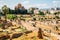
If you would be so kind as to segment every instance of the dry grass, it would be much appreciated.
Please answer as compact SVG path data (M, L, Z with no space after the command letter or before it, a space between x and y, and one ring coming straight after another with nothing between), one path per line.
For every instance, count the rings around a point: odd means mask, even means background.
M21 35L23 36L13 39L14 40L42 40L44 39L40 39L37 37L32 37L32 38L25 35Z

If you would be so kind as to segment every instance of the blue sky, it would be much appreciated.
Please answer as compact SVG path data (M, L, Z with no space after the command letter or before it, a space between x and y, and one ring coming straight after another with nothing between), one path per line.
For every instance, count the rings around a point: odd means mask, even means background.
M28 9L28 8L32 7L36 7L41 9L42 8L49 8L56 7L60 7L60 0L0 0L0 9L3 5L7 5L9 8L14 9L15 6L19 3L21 3L24 7Z

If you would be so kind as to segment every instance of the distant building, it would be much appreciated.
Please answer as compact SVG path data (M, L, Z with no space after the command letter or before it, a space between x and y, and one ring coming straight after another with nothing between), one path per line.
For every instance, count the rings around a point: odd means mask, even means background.
M57 12L60 12L60 10L49 10L51 14L53 14Z
M30 13L34 14L38 14L39 13L39 9L34 7L30 7L28 11Z
M36 9L35 7L34 14L38 14L39 13L39 9L37 7Z
M56 7L58 8L51 8L51 10L60 10L60 8Z
M60 12L60 8L50 8L52 9L48 9L48 13L49 11L52 15L53 14L57 12ZM44 12L46 14L47 14L47 10L44 9L40 11Z

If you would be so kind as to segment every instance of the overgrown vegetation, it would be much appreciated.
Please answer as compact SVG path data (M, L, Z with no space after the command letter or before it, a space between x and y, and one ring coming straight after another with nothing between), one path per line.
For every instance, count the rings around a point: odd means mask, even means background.
M16 15L14 14L6 14L6 19L12 19L16 18Z
M60 12L55 12L54 15L59 15L60 13Z
M45 15L43 12L39 11L39 15Z

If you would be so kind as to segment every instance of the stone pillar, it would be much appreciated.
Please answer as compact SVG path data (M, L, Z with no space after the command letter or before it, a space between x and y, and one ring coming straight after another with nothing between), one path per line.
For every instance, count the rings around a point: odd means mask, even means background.
M42 31L40 27L38 33L38 38L41 39L43 39Z

